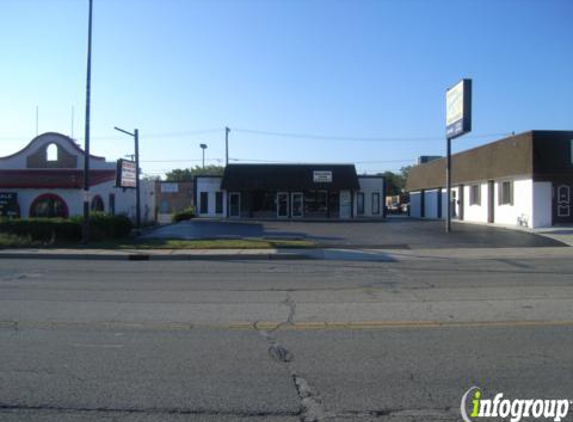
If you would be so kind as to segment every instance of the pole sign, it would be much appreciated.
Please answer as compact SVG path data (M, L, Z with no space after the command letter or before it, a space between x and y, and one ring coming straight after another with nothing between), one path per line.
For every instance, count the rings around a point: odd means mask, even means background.
M117 187L126 188L136 188L136 162L122 159L117 160L116 185Z
M448 139L453 139L471 131L472 119L471 101L472 93L472 81L469 79L463 79L451 88L447 90L446 97L446 135Z
M19 209L17 196L17 192L0 192L0 217L19 217Z

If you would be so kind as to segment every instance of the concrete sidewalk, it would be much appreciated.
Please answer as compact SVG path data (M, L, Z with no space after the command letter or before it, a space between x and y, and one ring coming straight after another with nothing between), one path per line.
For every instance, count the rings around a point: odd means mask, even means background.
M10 249L0 250L0 259L45 259L82 260L164 261L207 260L318 260L355 261L384 262L444 260L469 260L532 259L573 259L573 248L565 247L531 247L529 248L502 248L446 249L442 248L434 249L401 250L391 249L232 249L169 250L163 249L139 250L72 249Z

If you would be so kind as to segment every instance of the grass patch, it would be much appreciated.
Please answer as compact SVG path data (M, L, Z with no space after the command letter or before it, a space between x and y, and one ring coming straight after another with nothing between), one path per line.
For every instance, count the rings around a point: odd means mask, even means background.
M87 248L110 249L159 249L182 250L211 249L263 249L286 248L312 248L316 247L316 243L303 240L242 239L215 239L197 240L159 239L142 240L135 239L131 240L122 240L94 243L87 246Z

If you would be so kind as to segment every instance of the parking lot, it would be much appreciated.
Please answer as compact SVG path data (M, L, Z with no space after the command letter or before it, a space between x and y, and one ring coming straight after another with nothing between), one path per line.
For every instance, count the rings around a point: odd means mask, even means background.
M452 233L444 233L444 225L442 221L418 220L397 216L391 216L385 221L333 221L323 222L301 221L239 221L193 220L158 228L146 234L146 238L204 239L229 237L244 238L298 238L314 241L322 248L385 248L408 249L457 248L496 248L565 246L561 242L532 233L524 231L481 225L454 223Z

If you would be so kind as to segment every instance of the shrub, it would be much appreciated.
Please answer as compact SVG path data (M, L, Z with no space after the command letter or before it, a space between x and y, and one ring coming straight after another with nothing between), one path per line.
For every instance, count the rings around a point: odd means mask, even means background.
M194 207L189 207L184 210L179 212L175 212L173 215L173 220L174 222L178 222L188 220L193 218L196 216Z
M51 218L9 219L0 219L0 232L6 233L31 239L33 241L52 244L58 242L79 242L82 238L82 226L83 218L78 216L69 219ZM118 238L127 236L131 232L132 224L129 218L124 215L109 215L101 213L90 213L90 240L95 241L113 238Z
M95 241L113 238L119 238L128 236L132 229L132 222L127 216L122 214L118 215L112 215L101 213L90 213L90 239Z
M0 220L0 232L7 233L27 238L45 243L53 243L57 241L79 241L81 238L81 225L74 221L57 218L33 218L29 219L4 219Z

